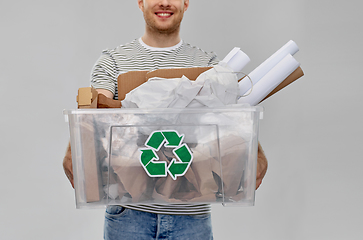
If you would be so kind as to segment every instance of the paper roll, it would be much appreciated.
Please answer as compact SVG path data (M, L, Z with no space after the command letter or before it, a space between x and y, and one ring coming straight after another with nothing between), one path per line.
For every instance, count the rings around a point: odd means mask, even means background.
M264 76L253 86L252 91L248 90L250 93L249 95L242 97L238 100L238 103L248 103L253 106L256 105L263 99L271 92L286 78L299 67L300 63L293 58L291 54L288 54L278 63Z
M236 47L232 49L221 62L226 63L232 70L232 71L237 73L242 71L241 70L250 62L250 59L244 52L240 50L241 49Z
M290 54L290 55L294 55L299 49L297 45L294 41L291 40L288 42L282 47L267 59L249 74L248 75L250 78L245 77L244 79L239 82L240 94L240 96L243 96L251 87L251 83L250 79L251 79L254 86L261 78L262 78L277 64L287 55Z

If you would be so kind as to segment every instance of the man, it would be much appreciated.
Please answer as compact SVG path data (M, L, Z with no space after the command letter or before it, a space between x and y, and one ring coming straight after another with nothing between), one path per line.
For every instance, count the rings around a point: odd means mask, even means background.
M110 98L118 99L117 78L121 73L133 70L150 70L162 68L206 66L217 64L218 60L215 54L206 52L182 41L180 37L180 25L185 12L189 6L189 0L138 0L138 5L143 13L145 21L145 33L141 38L111 50L105 50L96 63L93 70L91 84L100 93ZM161 238L170 239L213 239L210 211L210 204L144 204L143 205L109 206L106 211L105 226L105 239L113 240L122 239L157 239ZM259 146L256 190L259 186L267 170L267 162L261 147ZM73 185L73 180L70 145L69 145L63 164L67 176Z

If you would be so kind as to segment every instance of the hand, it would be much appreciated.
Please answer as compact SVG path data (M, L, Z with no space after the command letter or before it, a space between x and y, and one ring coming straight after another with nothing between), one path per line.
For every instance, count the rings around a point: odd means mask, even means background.
M256 190L258 189L262 182L262 180L264 177L266 173L268 167L268 163L265 154L259 142L258 144L258 148L257 165L256 182Z
M97 108L121 108L121 101L115 100L106 96L102 93L101 92L98 96Z
M73 170L72 166L72 162L71 147L71 146L69 142L65 156L63 160L63 167L64 171L72 186L74 188Z

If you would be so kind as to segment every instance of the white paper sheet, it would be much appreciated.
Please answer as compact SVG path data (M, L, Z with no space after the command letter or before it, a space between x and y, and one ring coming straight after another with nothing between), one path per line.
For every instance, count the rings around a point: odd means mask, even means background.
M122 102L122 106L126 108L168 108L170 104L177 105L176 101L181 98L178 104L179 104L181 108L185 107L195 96L200 90L202 86L201 86L195 82L190 81L189 79L184 76L181 78L168 79L153 77L155 78L150 78L147 82L134 89L127 94L125 98Z
M245 77L244 79L239 82L240 94L240 96L243 96L251 87L251 79L254 86L258 81L263 77L277 64L287 55L290 54L290 55L294 55L299 49L297 45L294 41L291 40L287 43L267 59L250 73L248 74L249 78Z
M295 70L301 65L293 58L291 54L288 54L278 63L264 76L254 85L251 92L251 89L247 91L249 94L246 96L239 98L238 103L247 103L253 106L255 106L272 91L287 77Z
M227 68L219 65L218 65L203 73L196 79L196 83L197 83L203 86L198 94L194 99L187 107L207 107L211 108L220 107L237 103L239 89L238 86L238 80L236 74Z

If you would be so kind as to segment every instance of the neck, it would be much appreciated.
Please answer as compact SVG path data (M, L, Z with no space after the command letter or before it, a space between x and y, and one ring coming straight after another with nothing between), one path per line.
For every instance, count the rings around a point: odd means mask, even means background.
M174 46L180 42L181 40L179 33L179 31L176 31L172 33L151 33L146 30L145 33L142 38L142 41L149 46L159 48L171 47Z

